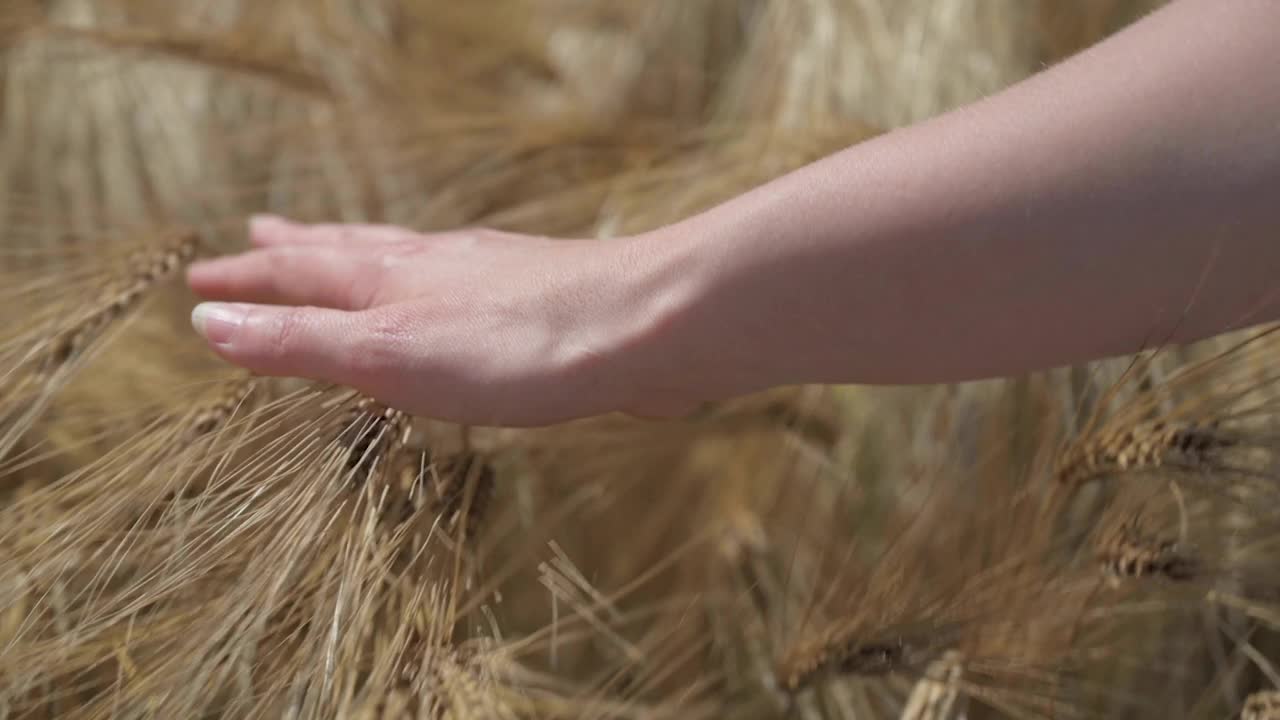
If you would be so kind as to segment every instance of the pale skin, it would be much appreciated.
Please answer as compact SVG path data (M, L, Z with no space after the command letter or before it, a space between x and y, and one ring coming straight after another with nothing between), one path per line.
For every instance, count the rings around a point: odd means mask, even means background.
M677 416L703 404L781 385L809 383L907 384L953 382L1017 374L1128 353L1162 343L1182 343L1280 319L1280 0L1178 0L1097 46L984 100L842 151L684 221L641 235L611 241L561 240L470 230L425 235L396 227L353 225L302 226L277 218L256 218L251 225L252 251L193 265L188 283L207 300L193 315L193 323L222 358L261 374L310 378L350 386L407 412L474 425L537 426L618 411L644 416Z

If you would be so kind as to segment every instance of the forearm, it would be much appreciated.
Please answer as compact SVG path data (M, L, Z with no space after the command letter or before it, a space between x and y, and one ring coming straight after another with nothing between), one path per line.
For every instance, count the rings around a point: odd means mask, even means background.
M1005 375L1135 351L1145 344L1185 341L1280 317L1280 84L1280 3L1273 0L1183 0L1080 56L987 100L834 155L649 238L678 281L676 297L696 300L661 322L663 354L721 394L792 382L906 383L955 381ZM724 376L716 368L742 367L739 375Z

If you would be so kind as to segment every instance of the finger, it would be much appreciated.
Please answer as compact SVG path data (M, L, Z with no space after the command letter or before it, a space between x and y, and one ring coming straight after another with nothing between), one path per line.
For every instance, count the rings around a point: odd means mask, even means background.
M283 307L246 304L202 303L192 312L192 325L216 353L224 359L257 374L280 377L296 377L345 385L370 393L384 393L401 385L398 378L406 371L409 353L401 332L386 332L385 324L369 313L305 307Z
M187 274L188 283L196 293L207 299L264 304L307 305L350 310L365 309L371 304L385 276L385 267L376 253L373 257L325 247L275 247L191 264Z
M388 225L360 224L301 224L274 215L260 215L250 218L249 229L250 243L259 248L301 245L313 245L347 247L363 245L408 242L417 237L412 231Z

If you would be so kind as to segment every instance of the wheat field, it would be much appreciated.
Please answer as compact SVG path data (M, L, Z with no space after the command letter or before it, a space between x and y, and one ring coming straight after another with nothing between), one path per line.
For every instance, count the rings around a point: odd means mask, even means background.
M181 280L189 261L244 249L246 218L267 211L306 221L390 222L426 231L471 226L604 241L678 220L824 155L999 90L1115 32L1159 3L1143 0L219 0L9 0L0 14L0 718L695 719L1280 719L1280 339L1267 328L1029 376L934 388L784 387L662 422L607 416L533 431L457 426L383 407L345 388L245 375L210 355L187 321L196 299Z

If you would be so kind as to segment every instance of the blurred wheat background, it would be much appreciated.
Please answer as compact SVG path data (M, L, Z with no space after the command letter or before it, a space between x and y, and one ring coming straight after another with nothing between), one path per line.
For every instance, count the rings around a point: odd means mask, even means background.
M8 0L0 15L0 718L898 718L906 720L1013 718L1280 719L1280 413L1275 339L1264 329L1081 368L960 386L913 388L784 388L662 424L609 417L528 432L461 427L400 415L340 388L243 376L210 356L187 323L194 299L180 280L189 259L242 249L247 216L265 210L305 221L389 221L422 230L483 226L604 241L684 217L832 151L996 91L1109 35L1158 4L1144 0L154 0Z

